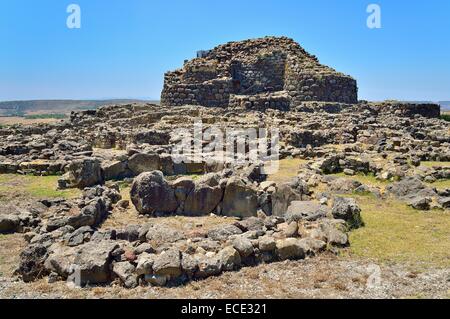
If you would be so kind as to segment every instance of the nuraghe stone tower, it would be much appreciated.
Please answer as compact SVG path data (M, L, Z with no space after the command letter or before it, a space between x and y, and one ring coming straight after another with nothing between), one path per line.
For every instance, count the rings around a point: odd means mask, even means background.
M353 104L357 102L357 85L356 80L349 76L338 72L331 68L320 64L317 58L307 52L293 40L285 37L267 37L237 42L231 42L217 47L209 51L200 51L197 58L185 62L183 68L165 74L165 79L161 99L161 103L168 106L191 105L200 105L210 107L243 107L247 109L262 110L269 108L285 110L304 101L314 101L337 102Z

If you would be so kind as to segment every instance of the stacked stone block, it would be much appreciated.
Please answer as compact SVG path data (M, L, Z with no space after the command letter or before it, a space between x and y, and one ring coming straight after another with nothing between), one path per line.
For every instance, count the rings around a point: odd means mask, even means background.
M354 79L319 63L317 58L307 52L291 39L284 37L267 37L239 42L231 42L217 47L184 64L183 68L166 74L161 100L163 105L173 106L188 105L198 105L216 107L225 107L242 105L248 108L253 106L257 109L271 108L284 109L288 107L297 105L303 101L318 101L348 103L352 104L357 103L357 84ZM280 92L283 97L267 95L267 93Z

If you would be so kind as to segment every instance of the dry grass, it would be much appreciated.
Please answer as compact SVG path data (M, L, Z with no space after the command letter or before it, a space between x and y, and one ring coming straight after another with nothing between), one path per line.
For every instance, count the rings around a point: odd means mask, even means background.
M140 215L131 202L127 210L117 208L113 210L109 217L102 225L103 229L123 228L129 225L139 225L147 223L160 224L182 231L191 231L195 230L200 231L206 231L217 226L221 225L234 223L236 220L235 218L215 216L213 215L210 216L194 217L174 216L154 218L146 216ZM130 200L130 191L130 187L126 184L121 187L122 199Z
M26 125L38 124L47 123L54 123L59 121L61 120L49 118L41 119L29 119L22 117L0 117L0 125L13 125L17 124Z
M443 190L448 189L450 188L450 180L440 180L433 183L429 184L429 186L433 187L439 190Z
M421 162L421 166L430 167L450 167L450 162L438 162L430 161L428 162Z
M413 264L422 267L450 267L450 217L448 212L437 211L423 212L412 209L405 204L393 199L382 200L369 196L355 196L362 210L362 216L366 226L350 233L350 252L354 255L374 259L384 262L399 262Z
M373 187L377 187L381 189L382 191L391 182L387 181L383 181L376 179L374 175L369 175L359 174L352 176L345 175L344 173L340 173L331 175L335 176L349 179L350 180L354 180L359 182L364 185Z
M27 175L5 174L0 176L0 201L8 201L12 199L33 199L56 198L62 197L63 198L73 198L80 195L80 190L76 189L60 190L57 189L57 184L58 176L35 176Z
M308 161L296 158L288 158L279 161L279 169L277 173L268 176L266 180L280 183L289 182L290 180L298 175L301 165L307 163Z
M22 249L27 245L21 234L13 234L11 235L0 235L0 276L11 276L16 268L19 262L19 256Z

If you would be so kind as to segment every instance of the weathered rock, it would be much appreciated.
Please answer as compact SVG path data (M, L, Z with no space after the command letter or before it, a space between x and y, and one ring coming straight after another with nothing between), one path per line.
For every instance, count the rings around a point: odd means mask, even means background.
M270 236L262 236L264 237L260 237L258 241L259 250L263 252L273 252L276 248L276 242L274 238Z
M205 278L219 275L222 271L222 266L221 261L218 256L209 257L200 255L201 256L197 255L196 258L197 258L197 262L198 268L195 274L195 278Z
M130 157L128 161L128 167L135 176L139 175L146 172L156 171L160 169L160 160L159 155L155 154L150 154L138 153Z
M348 237L347 233L346 235L347 226L344 220L324 220L318 225L319 227L312 232L311 235L312 238L320 240L328 243L334 246L343 247L347 246L349 242Z
M293 201L289 206L286 213L285 217L288 222L294 221L298 222L300 220L314 221L315 220L326 217L328 208L325 206L315 202L311 201Z
M260 218L255 217L251 217L241 221L240 221L237 223L238 227L242 229L244 231L258 231L263 229L264 225L264 220Z
M136 271L137 275L148 275L153 273L153 266L155 261L157 257L157 255L143 252L145 253L140 254L137 260L137 262Z
M184 253L182 253L182 259L181 264L183 273L186 274L189 279L192 279L197 271L198 271L198 263L196 259L192 256L188 254Z
M125 288L135 288L138 284L138 280L137 275L135 272L136 268L132 264L127 261L123 262L115 263L113 265L113 271L120 279Z
M152 172L144 173L135 178L130 192L131 200L138 211L142 214L158 215L161 214L169 214L175 212L178 206L174 191L164 178L163 174L157 170Z
M76 187L81 189L99 184L104 184L104 176L100 161L94 158L86 158L88 159L78 160L72 161L67 167L67 174L63 176L59 186L72 187Z
M432 202L432 198L423 196L418 196L407 200L407 204L415 209L422 210L428 210L430 209L430 205Z
M323 241L312 238L302 238L304 239L300 239L299 244L307 255L313 256L325 250L326 248L326 243Z
M298 223L295 221L291 221L293 222L288 222L280 224L277 225L278 230L281 231L282 235L287 238L293 237L297 237L298 235Z
M104 174L105 181L106 180L115 180L122 179L126 177L131 177L132 173L128 168L126 162L122 161L113 161L111 162L106 162L102 163L102 167Z
M278 240L276 243L276 251L277 255L280 260L293 259L301 259L305 258L305 252L300 244L299 240L294 238L288 238L286 239Z
M348 224L350 228L354 228L355 229L363 226L364 224L362 220L361 214L361 210L353 198L347 198L337 197L334 201L332 211L333 218L345 220Z
M222 214L225 216L231 216L244 218L249 217L256 216L257 212L257 197L256 190L250 185L243 180L237 177L233 177L228 180L224 193Z
M214 228L208 231L207 236L212 239L218 241L226 241L230 236L235 235L242 234L242 230L236 226L234 225L222 225Z
M17 272L21 275L23 282L31 282L44 276L48 273L44 265L44 263L48 255L47 249L45 246L38 244L27 246L20 254L20 259L19 266Z
M15 215L0 215L0 234L17 232L20 226L20 220L19 216Z
M240 266L241 262L241 259L240 254L235 248L228 246L220 251L218 254L218 258L219 258L222 265L224 271L231 271L236 269Z
M238 236L233 242L233 246L239 253L242 258L244 258L248 257L253 254L254 250L254 248L250 240L241 236Z
M71 247L77 246L83 244L84 242L89 240L94 231L90 226L85 226L80 228L79 228L72 233L70 235L67 240L67 245Z
M213 212L222 199L223 191L220 186L212 187L207 184L197 183L194 188L188 195L184 203L184 210L183 214L189 216L203 216L208 215Z
M293 188L291 183L285 183L280 185L279 185L276 191L272 196L272 214L275 216L283 216L287 213L288 208L293 201L302 201L302 193L297 190L298 189Z
M172 250L165 251L158 255L155 260L153 266L154 273L157 275L166 276L170 278L175 278L181 275L181 254L179 250L175 249L170 249Z
M120 246L117 243L108 241L102 241L98 242L90 242L83 245L79 246L77 254L74 260L75 278L83 287L86 284L98 284L107 283L111 277L110 271L111 257L112 252Z
M161 245L167 243L173 243L180 240L187 238L183 233L173 228L162 225L152 225L147 231L145 236L147 241L152 244L157 245Z

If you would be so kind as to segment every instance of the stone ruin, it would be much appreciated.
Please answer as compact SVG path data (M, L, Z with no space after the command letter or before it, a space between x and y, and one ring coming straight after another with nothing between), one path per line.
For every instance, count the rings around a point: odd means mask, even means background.
M338 102L352 104L357 102L357 83L352 77L338 72L329 67L320 64L317 58L304 50L301 46L291 39L284 37L267 37L263 38L229 43L217 47L209 51L201 51L197 58L186 62L182 69L166 73L161 98L162 105L172 106L191 105L200 105L210 107L243 107L254 110L263 110L269 108L284 110L289 110L291 105L304 101Z
M59 187L84 189L79 198L43 200L0 206L0 234L21 233L28 244L21 253L17 273L23 281L30 282L47 276L49 282L66 280L85 285L119 284L128 288L144 285L166 286L177 285L264 263L311 258L319 254L334 253L350 245L348 231L365 226L357 202L345 194L370 194L381 199L396 198L419 210L450 210L450 189L435 189L431 183L450 178L450 168L420 166L422 161L450 161L450 124L440 118L440 106L429 104L412 104L390 101L379 103L357 101L356 81L320 64L292 40L285 38L266 38L226 44L199 54L198 58L186 63L183 69L166 74L161 105L149 104L112 105L93 110L72 113L70 119L62 122L30 126L0 127L0 174L61 175ZM191 128L196 119L201 119L205 129L213 127L276 127L280 129L280 159L297 158L305 161L289 181L274 182L258 168L261 163L229 167L220 162L176 163L171 154L180 137L173 128ZM371 175L390 184L384 189L333 175L337 173ZM186 223L180 229L159 221L170 216L189 218L214 218L214 224ZM112 217L124 214L130 207L141 218L112 226L104 224ZM126 200L122 196L120 185L123 181L131 186Z

